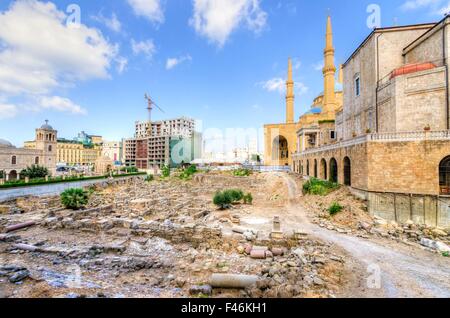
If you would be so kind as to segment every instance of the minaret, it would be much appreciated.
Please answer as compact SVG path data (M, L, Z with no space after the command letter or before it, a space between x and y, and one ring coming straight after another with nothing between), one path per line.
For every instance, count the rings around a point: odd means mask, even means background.
M335 78L336 68L334 62L334 58L335 50L333 46L333 37L331 19L329 15L327 20L326 39L326 46L324 52L324 66L323 70L324 80L324 92L323 113L326 114L334 111L334 108L336 104L335 87Z
M291 58L289 58L288 65L288 78L286 84L287 88L286 93L286 124L290 124L294 123L294 102L295 98L294 91L294 84L292 70L292 63Z

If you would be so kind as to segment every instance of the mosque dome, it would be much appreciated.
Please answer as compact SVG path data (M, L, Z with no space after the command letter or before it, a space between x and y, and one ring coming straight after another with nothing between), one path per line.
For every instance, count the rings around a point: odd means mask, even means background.
M2 139L0 139L0 147L13 147L13 146L9 141Z

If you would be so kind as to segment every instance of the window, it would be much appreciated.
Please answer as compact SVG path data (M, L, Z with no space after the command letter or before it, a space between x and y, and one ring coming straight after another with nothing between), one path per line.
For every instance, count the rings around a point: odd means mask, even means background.
M330 139L332 139L332 140L336 139L336 132L333 130L331 130L330 133Z
M439 174L440 194L443 195L450 195L450 156L445 158L441 161L441 162L439 166Z
M17 157L16 156L12 156L11 163L12 165L16 165L17 163Z
M48 152L52 152L52 145L49 145L48 148Z
M355 80L355 94L356 96L360 96L360 77L358 76Z
M36 157L35 160L35 164L38 165L39 163L39 157Z

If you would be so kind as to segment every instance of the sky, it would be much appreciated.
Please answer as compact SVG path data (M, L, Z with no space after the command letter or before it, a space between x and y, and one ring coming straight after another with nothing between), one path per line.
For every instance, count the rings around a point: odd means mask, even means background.
M325 41L326 18L329 13L332 18L337 65L344 62L371 31L373 10L379 8L381 27L439 21L450 8L450 0L316 0L97 0L57 0L49 1L27 0L0 0L0 138L8 140L17 146L22 146L24 141L34 139L34 130L47 119L58 132L59 137L71 139L81 131L101 136L110 141L134 136L134 121L147 119L145 93L149 94L165 112L155 109L152 116L154 120L187 116L201 121L203 129L249 128L260 129L264 124L284 122L285 118L285 81L289 56L294 60L294 79L296 83L296 118L307 111L313 100L323 89L321 68Z

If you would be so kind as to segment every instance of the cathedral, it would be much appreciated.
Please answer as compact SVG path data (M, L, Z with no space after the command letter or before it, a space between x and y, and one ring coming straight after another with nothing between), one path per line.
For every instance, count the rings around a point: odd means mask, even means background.
M316 128L321 123L329 122L334 124L336 111L341 110L343 103L343 95L341 82L342 84L341 72L339 72L339 83L336 83L336 68L334 60L335 50L333 46L333 37L331 19L332 18L328 17L326 31L326 44L324 52L324 65L323 69L324 85L324 91L318 96L314 100L310 110L299 118L298 122L295 121L294 103L295 99L292 62L289 58L288 67L288 78L286 84L287 88L286 93L286 122L279 124L269 124L264 126L265 142L265 149L264 162L266 166L293 166L293 154L297 152L302 145L299 145L297 134L300 129ZM326 138L332 138L336 136L332 128L326 136Z

